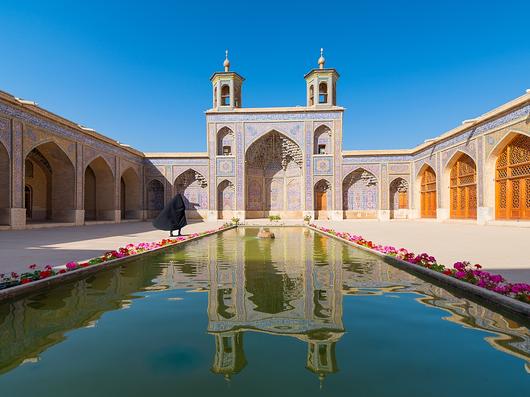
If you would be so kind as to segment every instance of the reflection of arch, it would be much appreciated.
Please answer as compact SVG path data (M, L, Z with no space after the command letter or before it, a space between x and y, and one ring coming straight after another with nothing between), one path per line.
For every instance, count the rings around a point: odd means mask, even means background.
M301 217L301 182L303 158L301 149L298 144L280 132L272 130L259 138L250 145L246 152L245 158L246 190L246 205L247 217L252 218L266 217L271 213L283 212L284 216L294 218Z
M50 220L58 222L75 222L75 168L67 154L59 147L57 143L50 141L36 146L27 154L24 164L26 164L26 160L30 162L33 169L33 175L24 175L24 186L28 186L32 190L31 201L31 212L29 220L34 221L39 221Z
M409 199L408 200L409 188L408 183L403 177L398 177L393 180L390 184L389 189L389 208L391 212L390 214L391 218L397 218L402 216L400 214L398 217L399 210L403 210L408 209L408 205Z
M227 127L223 127L218 131L217 136L217 155L230 155L234 154L234 133L231 129Z
M10 205L11 179L10 175L11 171L9 155L7 150L4 145L0 141L0 186L2 186L0 189L0 224L10 224L10 218L9 211Z
M330 207L331 201L331 185L328 180L322 179L316 183L314 188L315 204L315 219L327 219L326 213Z
M165 191L163 183L156 179L153 179L148 183L147 188L147 208L148 212L147 217L150 218L155 218L160 212L164 206L164 195Z
M520 134L512 137L511 139L498 154L495 165L495 197L496 219L530 219L530 137Z
M190 168L182 173L175 179L174 188L175 194L179 193L183 195L185 204L186 205L187 215L192 218L203 217L197 210L206 210L208 207L207 182L205 177L199 172Z
M424 164L422 168L420 176L421 180L420 185L420 205L421 209L420 213L422 218L435 218L436 216L437 201L436 196L436 175L432 167L428 165Z
M315 154L327 154L331 153L331 132L330 128L325 125L321 125L316 129L314 133L313 152Z
M120 199L121 219L137 219L141 218L141 198L140 179L132 167L130 167L121 175L120 192Z
M376 216L376 211L378 207L378 181L374 174L362 168L358 168L347 175L343 181L343 207L346 218L354 218L367 217L372 218Z
M449 197L450 217L456 219L475 219L477 215L477 170L474 160L468 155L462 152L457 152L449 162L446 168L446 173L449 178Z
M85 220L115 220L115 198L114 177L111 169L106 161L101 157L97 157L85 168L84 181L84 198Z
M219 219L231 219L235 208L235 191L234 186L232 182L228 180L224 180L220 182L217 188L218 202L217 200L218 209L218 213Z

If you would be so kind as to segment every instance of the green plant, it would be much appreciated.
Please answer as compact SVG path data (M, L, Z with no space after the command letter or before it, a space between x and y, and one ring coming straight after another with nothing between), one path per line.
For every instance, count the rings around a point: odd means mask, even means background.
M309 223L311 221L312 217L311 215L305 215L307 216L303 216L305 217L303 218L306 223Z
M278 221L282 220L281 219L280 215L269 215L268 217L269 221L273 222Z
M232 223L236 225L238 225L240 221L240 219L236 217L233 217L231 220Z

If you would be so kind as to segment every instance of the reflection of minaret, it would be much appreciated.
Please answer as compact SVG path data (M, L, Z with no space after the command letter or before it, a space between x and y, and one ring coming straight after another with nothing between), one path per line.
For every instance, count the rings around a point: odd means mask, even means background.
M245 356L243 348L243 332L232 332L230 331L217 334L215 334L216 349L213 366L211 370L215 373L224 375L225 379L228 380L234 375L240 372L245 367L247 362Z
M322 383L326 376L333 373L338 372L335 350L336 340L310 340L308 342L308 348L306 368L312 372L318 375L322 388Z

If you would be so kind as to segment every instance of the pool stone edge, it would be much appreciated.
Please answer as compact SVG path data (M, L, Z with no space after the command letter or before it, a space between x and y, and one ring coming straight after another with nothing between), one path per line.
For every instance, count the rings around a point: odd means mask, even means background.
M321 234L335 239L344 243L372 254L384 260L384 262L402 270L418 275L426 276L427 278L435 280L446 286L453 288L465 294L477 297L491 304L519 315L530 318L530 305L520 301L477 286L473 284L462 281L455 278L418 265L412 264L397 258L366 247L311 226L306 225L307 228Z
M217 234L236 228L236 224L220 229L218 229L209 233L203 234L172 244L167 245L132 255L121 258L114 259L86 267L73 270L65 273L59 274L40 280L7 288L0 291L0 303L15 299L57 286L61 284L81 279L101 271L113 269L121 266L126 263L147 255L159 252L161 250L182 245L186 243Z

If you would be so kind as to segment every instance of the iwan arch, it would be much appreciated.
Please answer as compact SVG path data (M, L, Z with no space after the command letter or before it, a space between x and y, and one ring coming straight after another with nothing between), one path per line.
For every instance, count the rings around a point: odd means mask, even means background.
M212 107L206 113L207 153L143 153L42 109L34 103L0 92L0 228L43 227L49 225L128 221L153 218L176 192L186 196L189 217L206 219L261 218L278 214L284 219L300 219L307 214L317 219L365 219L424 218L442 221L467 219L478 223L530 221L530 92L436 137L413 149L397 150L342 150L342 118L344 109L336 104L336 92L339 75L335 69L325 67L325 60L321 55L318 66L305 75L307 101L305 106L270 108L243 108L243 77L231 70L227 58L223 70L212 75Z

